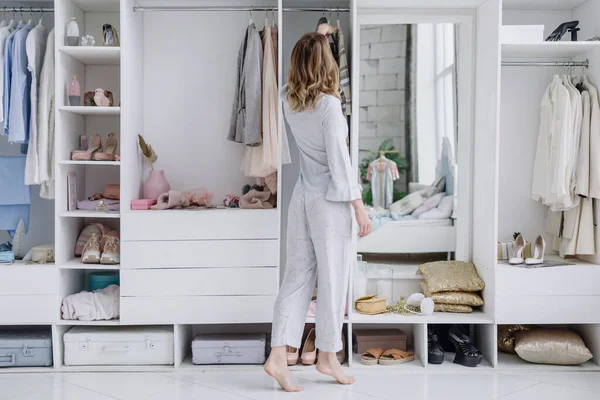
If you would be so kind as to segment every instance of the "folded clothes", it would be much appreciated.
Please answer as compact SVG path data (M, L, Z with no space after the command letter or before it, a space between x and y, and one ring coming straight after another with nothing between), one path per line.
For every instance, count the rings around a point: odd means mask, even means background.
M261 191L254 189L252 189L242 196L240 200L240 207L244 209L271 209L275 207L276 203L276 196L272 195L270 191L266 190L265 191Z
M211 205L212 196L206 188L198 188L183 192L172 190L166 193L161 194L157 200L157 204L150 208L154 210L163 210L177 208L199 207L203 207Z
M109 320L119 317L120 295L120 287L116 285L110 285L108 287L91 292L82 291L82 292L65 297L63 300L61 308L63 320L80 320L84 321L103 320Z

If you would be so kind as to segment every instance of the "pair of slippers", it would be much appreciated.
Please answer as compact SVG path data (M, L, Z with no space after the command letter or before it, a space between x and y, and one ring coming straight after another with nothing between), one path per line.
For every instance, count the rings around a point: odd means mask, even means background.
M396 365L406 363L415 360L414 352L410 351L404 351L397 349L389 349L385 351L380 348L369 348L361 356L361 363L365 365L374 365L378 364L386 366Z

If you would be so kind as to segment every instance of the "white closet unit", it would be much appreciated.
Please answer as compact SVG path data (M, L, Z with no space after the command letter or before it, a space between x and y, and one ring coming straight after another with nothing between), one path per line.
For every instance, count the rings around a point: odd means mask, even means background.
M432 317L389 315L366 316L353 312L352 276L345 327L350 367L362 368L360 357L352 353L352 332L356 329L400 328L406 332L417 359L410 363L388 368L404 372L416 367L436 371L467 371L447 357L442 365L427 364L427 327L432 324L468 324L484 359L479 369L556 369L568 371L600 369L600 317L593 310L600 305L600 258L572 259L573 266L538 269L509 268L497 261L497 241L507 239L517 230L531 241L545 229L545 210L530 199L531 177L538 129L540 99L553 74L562 71L561 67L501 65L505 63L557 62L590 60L587 72L594 82L600 82L600 42L542 43L531 45L503 45L500 38L501 24L544 24L549 34L560 22L580 19L580 39L600 35L600 0L539 1L535 0L346 0L178 1L156 0L55 0L56 51L56 183L55 222L56 266L0 266L0 325L53 327L54 366L40 370L73 371L163 371L193 368L189 352L193 336L202 332L270 332L273 306L285 261L287 207L298 175L297 150L290 139L292 165L280 166L277 208L269 210L220 209L197 211L131 211L130 200L142 198L142 185L149 172L138 147L137 134L142 134L159 155L155 168L164 170L172 189L180 190L207 187L218 205L226 195L240 193L243 185L254 182L239 169L245 147L226 140L235 88L238 50L251 16L260 30L266 15L271 24L274 17L279 30L279 87L285 80L293 46L302 33L314 31L321 13L336 20L338 7L352 76L353 115L350 121L351 160L358 176L360 127L360 25L373 24L457 23L460 47L458 108L459 222L454 226L456 237L455 259L473 261L486 285L483 293L485 307L471 314L435 313ZM174 366L104 366L68 367L64 365L63 335L73 326L165 326L174 333ZM580 333L596 358L579 367L552 367L530 364L497 351L497 325L516 324L570 325ZM118 270L121 276L120 320L89 322L60 320L61 299L86 288L86 278L92 270ZM85 265L73 256L73 246L82 227L94 220L121 231L121 264L116 266ZM121 183L121 212L104 214L67 210L67 173L77 173L80 200L101 190L105 184ZM117 133L122 162L71 162L69 153L79 146L79 135ZM100 87L113 91L117 108L69 107L65 90L74 74L85 92ZM65 27L72 16L76 17L82 34L90 33L96 37L96 48L65 46ZM100 27L106 22L117 26L121 48L102 48ZM400 278L406 286L418 284L412 264ZM1 373L40 369L0 369Z

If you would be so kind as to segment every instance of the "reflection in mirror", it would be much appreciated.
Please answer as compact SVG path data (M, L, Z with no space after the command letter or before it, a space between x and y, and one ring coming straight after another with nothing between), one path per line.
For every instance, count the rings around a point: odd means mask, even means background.
M449 218L448 212L437 212L440 200L449 195L455 195L456 177L455 153L457 137L456 66L455 24L399 24L395 25L362 25L360 33L360 109L359 149L360 169L364 202L376 209L386 209L405 219L420 219ZM424 210L423 199L430 199L429 204L437 203L436 208ZM454 204L451 197L444 200L450 207Z

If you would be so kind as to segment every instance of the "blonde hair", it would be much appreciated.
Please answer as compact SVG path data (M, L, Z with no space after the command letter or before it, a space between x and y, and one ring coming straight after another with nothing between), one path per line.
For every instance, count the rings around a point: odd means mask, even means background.
M316 32L305 34L296 44L292 52L290 72L288 76L287 99L292 111L302 111L314 108L321 95L326 94L340 98L339 91L339 73L337 64L332 53L326 36Z

